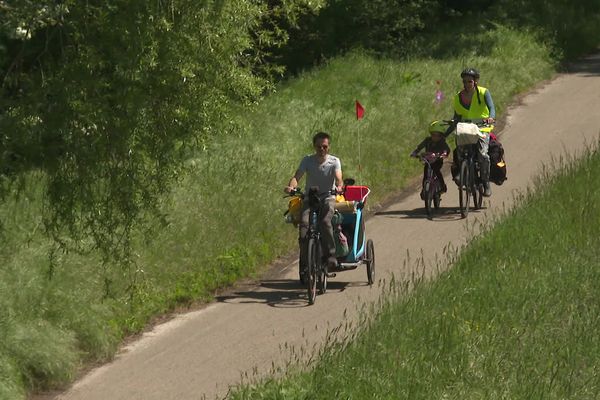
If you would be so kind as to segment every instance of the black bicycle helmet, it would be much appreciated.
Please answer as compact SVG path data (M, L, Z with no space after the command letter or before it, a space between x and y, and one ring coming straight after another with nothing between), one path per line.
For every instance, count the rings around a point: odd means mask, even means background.
M474 78L475 79L479 79L480 75L478 70L473 68L465 68L461 73L461 78L463 78L466 76L470 76Z

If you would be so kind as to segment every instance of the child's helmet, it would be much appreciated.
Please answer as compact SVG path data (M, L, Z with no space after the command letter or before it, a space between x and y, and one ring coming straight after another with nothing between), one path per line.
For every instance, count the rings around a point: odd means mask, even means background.
M441 121L437 120L439 121L434 121L430 124L428 129L430 134L431 133L438 133L443 134L447 131L448 127L446 124Z

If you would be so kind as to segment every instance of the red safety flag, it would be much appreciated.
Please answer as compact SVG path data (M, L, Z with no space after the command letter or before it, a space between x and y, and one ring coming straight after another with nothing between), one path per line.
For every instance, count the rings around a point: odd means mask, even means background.
M365 111L363 106L358 102L360 101L356 101L356 114L357 120L363 119Z

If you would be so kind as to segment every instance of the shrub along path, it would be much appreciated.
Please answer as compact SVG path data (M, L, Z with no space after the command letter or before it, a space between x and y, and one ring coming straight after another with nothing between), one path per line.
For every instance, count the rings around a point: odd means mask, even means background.
M509 178L501 187L494 186L492 199L484 201L485 210L471 213L466 221L460 219L456 211L458 200L456 189L449 180L449 191L442 200L443 214L432 221L426 220L418 193L409 193L400 201L377 213L367 224L367 235L374 240L377 259L378 284L368 287L364 268L340 274L330 281L328 293L317 298L315 306L306 306L304 291L296 282L297 266L295 262L258 284L238 288L202 310L182 315L156 328L122 351L115 361L91 372L58 399L184 399L225 396L229 386L239 383L243 377L267 374L273 366L284 366L287 361L310 356L314 347L324 343L330 330L356 321L361 305L377 300L392 276L409 279L414 274L432 276L443 264L436 266L437 260L444 260L446 249L455 249L465 244L476 223L512 204L515 195L526 188L541 170L543 163L548 164L565 153L574 154L596 141L600 130L600 114L591 111L600 109L600 55L587 60L570 73L561 75L524 98L509 111L501 137L506 150ZM415 262L423 254L423 262Z

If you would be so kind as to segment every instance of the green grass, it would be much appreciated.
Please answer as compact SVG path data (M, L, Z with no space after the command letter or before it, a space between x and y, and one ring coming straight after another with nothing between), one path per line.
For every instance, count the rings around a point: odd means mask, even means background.
M534 191L524 197L519 208L513 209L492 228L473 241L451 269L431 282L421 282L413 292L398 291L396 299L384 301L374 322L342 344L330 344L312 370L293 373L282 379L272 379L260 385L244 387L232 395L232 399L575 399L595 399L600 391L600 304L597 299L600 282L600 191L600 153L597 146L583 160L565 165L561 171L543 176Z
M483 34L475 43L487 44L485 53L457 50L455 57L423 57L405 62L371 57L359 51L330 61L325 65L280 85L276 91L251 111L241 110L236 128L207 145L206 149L188 160L189 172L164 206L164 223L149 242L139 238L135 244L134 265L127 267L103 265L99 256L56 252L42 233L40 177L33 174L25 180L21 197L11 199L0 208L0 218L5 228L0 254L0 391L5 398L20 398L29 389L59 387L70 381L84 362L110 359L124 335L141 330L155 316L191 302L209 300L216 289L231 284L241 277L254 276L274 258L294 252L296 231L281 218L285 207L282 190L303 155L311 152L310 139L315 130L325 130L333 134L332 153L341 157L345 174L373 187L373 205L404 186L421 168L406 155L424 137L429 120L451 116L449 97L461 84L456 74L466 65L477 65L483 72L481 84L491 89L499 112L503 111L515 95L552 76L554 66L547 49L526 34L500 28ZM358 123L354 117L354 99L359 99L366 109L366 118ZM435 105L433 100L438 78L446 95L446 103ZM27 340L33 326L36 333ZM360 159L357 145L360 134Z

